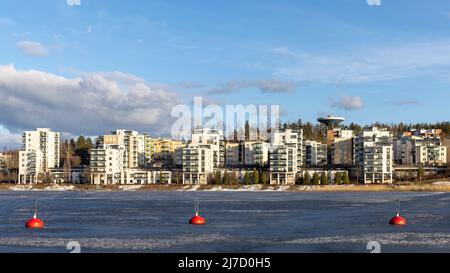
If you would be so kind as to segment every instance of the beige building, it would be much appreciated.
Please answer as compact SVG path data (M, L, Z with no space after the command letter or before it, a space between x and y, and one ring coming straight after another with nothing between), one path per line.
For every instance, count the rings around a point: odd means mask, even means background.
M146 146L146 155L149 156L151 165L166 166L172 166L172 164L179 165L175 162L178 161L176 155L177 150L181 152L181 149L185 147L185 143L181 141L169 139L159 138L150 138L146 140L145 148Z
M243 142L227 142L225 145L225 165L228 167L242 167L244 164L244 150L245 150Z

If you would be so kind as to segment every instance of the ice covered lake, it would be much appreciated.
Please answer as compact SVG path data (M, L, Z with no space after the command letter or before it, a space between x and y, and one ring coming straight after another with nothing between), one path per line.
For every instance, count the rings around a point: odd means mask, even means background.
M450 193L360 192L343 193L273 192L24 192L0 191L0 252L70 252L65 248L70 241L77 241L81 247L81 252L309 252L370 252L366 249L368 241L380 242L382 252L450 252ZM39 201L38 217L45 221L46 228L42 230L29 230L24 227L25 221L32 216L35 199ZM401 199L401 214L409 221L406 227L395 227L388 225L388 221L395 213L395 199ZM206 226L191 226L186 223L193 214L193 204L195 200L200 201L200 214L208 220Z

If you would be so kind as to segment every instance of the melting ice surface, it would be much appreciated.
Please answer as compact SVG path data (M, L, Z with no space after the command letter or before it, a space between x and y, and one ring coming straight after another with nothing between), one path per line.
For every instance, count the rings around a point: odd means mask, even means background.
M70 252L65 248L69 241L79 241L82 252L296 252L370 252L366 248L369 241L378 241L381 245L381 252L450 252L450 193L397 193L380 192L374 193L246 192L17 192L5 191L0 193L0 252ZM45 221L46 228L42 230L27 230L24 226L25 221L32 216L34 200L39 200L38 216ZM395 199L401 199L401 214L409 221L406 227L390 227L387 222L395 213ZM200 214L208 220L206 226L191 226L186 223L193 214L193 201L200 201Z

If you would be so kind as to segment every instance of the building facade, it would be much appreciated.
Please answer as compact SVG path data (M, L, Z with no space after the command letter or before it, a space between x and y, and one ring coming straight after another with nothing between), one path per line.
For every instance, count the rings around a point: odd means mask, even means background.
M19 183L28 183L49 182L51 181L46 181L50 175L50 170L53 168L58 168L60 163L60 133L54 132L47 128L39 128L35 131L25 131L22 135L22 148L19 154Z
M380 129L376 127L371 127L373 128L364 130L362 134L356 137L354 141L355 145L354 149L356 173L358 180L364 183L393 183L393 154L392 133L384 129Z
M192 145L192 144L182 150L182 180L183 184L207 184L208 175L214 171L214 164L216 163L214 159L214 151L210 145Z
M322 167L327 166L328 158L327 160L328 154L328 150L327 152L328 147L327 144L323 144L319 142L315 141L307 140L303 142L303 160L305 167Z

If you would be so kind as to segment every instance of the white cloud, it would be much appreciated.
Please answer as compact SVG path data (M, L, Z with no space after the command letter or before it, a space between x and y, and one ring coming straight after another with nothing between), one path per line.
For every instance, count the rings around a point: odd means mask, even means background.
M45 56L48 55L48 49L42 44L37 42L29 41L22 41L17 44L17 48L23 52L24 54L35 57Z
M173 105L178 104L178 99L174 94L161 89L155 88L134 76L118 72L108 73L86 73L77 78L68 78L40 71L31 70L25 71L16 69L11 64L9 66L0 66L0 109L9 115L0 115L0 123L12 131L17 131L39 127L49 127L55 130L77 134L81 133L91 135L104 133L117 128L128 128L160 134L169 132L171 124L170 113Z
M349 111L354 110L362 109L363 107L363 102L361 98L362 97L357 96L341 95L339 98L332 103L332 107L333 107Z
M239 80L229 81L222 85L213 89L209 90L209 94L225 94L239 91L242 89L251 88L255 88L259 90L264 93L285 93L294 91L297 86L294 82L290 81L283 80L277 79L269 79L265 80L254 80L250 81L246 80Z
M19 148L21 145L21 139L22 137L20 133L15 134L11 133L11 132L0 125L0 151L4 149L5 148Z
M81 4L81 0L66 0L66 3L70 6L80 6Z
M450 42L449 40L423 43L411 43L398 46L372 46L359 49L353 49L340 52L336 54L326 54L320 55L295 52L286 47L276 48L271 51L279 56L283 62L275 67L275 75L297 81L309 81L329 83L359 83L383 81L423 76L447 77L448 69L450 66Z

